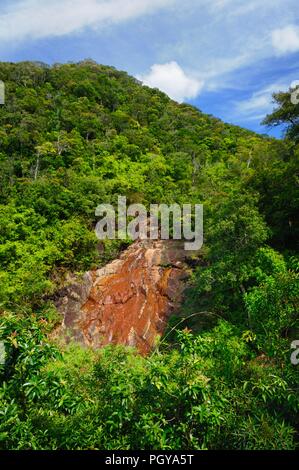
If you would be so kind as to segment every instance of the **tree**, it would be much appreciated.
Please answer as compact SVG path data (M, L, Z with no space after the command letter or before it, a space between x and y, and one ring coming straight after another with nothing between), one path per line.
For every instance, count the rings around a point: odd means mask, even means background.
M288 92L279 92L273 94L273 98L274 102L277 106L271 114L267 115L262 124L273 126L286 125L286 133L289 138L298 141L299 137L299 100L297 99L298 93L297 87L293 87L295 88L290 88Z

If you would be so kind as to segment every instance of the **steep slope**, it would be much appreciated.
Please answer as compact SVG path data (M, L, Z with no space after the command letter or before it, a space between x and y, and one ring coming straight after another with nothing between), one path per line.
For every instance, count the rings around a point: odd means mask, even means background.
M183 281L187 278L187 266L183 263L186 255L181 242L171 240L163 241L141 240L134 243L117 259L100 269L86 273L81 281L66 288L57 304L58 310L64 315L62 335L93 347L99 347L110 343L127 345L135 347L142 353L148 353L154 345L156 340L164 331L170 314L179 307L184 287Z
M118 195L125 195L129 204L133 202L152 203L196 203L212 199L229 180L238 180L243 170L246 178L246 166L252 147L259 146L266 150L270 142L242 129L228 125L188 105L178 105L161 92L143 86L135 79L123 72L88 61L77 64L56 64L52 67L39 63L23 62L18 64L0 63L0 78L5 82L6 96L5 105L0 107L0 184L1 240L0 302L4 309L45 310L46 301L60 285L60 280L66 271L84 271L103 266L118 254L121 243L105 243L103 256L97 252L93 230L96 222L95 209L102 202L114 203Z
M287 141L279 142L224 123L186 104L179 105L157 90L147 88L125 73L87 61L76 64L56 64L52 67L37 63L0 63L0 77L6 84L6 103L0 106L0 340L4 340L7 356L4 366L0 364L1 449L241 449L295 449L298 445L298 367L291 361L290 345L298 339L298 200L298 143ZM134 243L128 248L130 240L106 240L100 244L93 233L97 220L95 209L101 203L117 204L118 195L126 196L128 204L143 203L148 210L151 203L204 203L204 246L188 263L192 271L183 295L185 269L181 250L171 242ZM146 354L164 330L166 322L182 301L180 326L172 330L155 354ZM142 354L131 348L119 347L97 348L110 342L135 345ZM61 336L78 340L67 345L51 341L58 332ZM80 347L80 343L97 347Z

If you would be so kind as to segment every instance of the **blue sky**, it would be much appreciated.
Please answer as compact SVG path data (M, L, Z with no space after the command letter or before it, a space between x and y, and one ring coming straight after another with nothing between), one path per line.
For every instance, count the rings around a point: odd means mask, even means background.
M75 61L90 57L100 63L112 65L137 77L150 86L158 87L178 101L192 103L203 111L217 116L226 121L260 132L279 136L281 131L277 129L270 131L259 123L272 108L271 95L275 91L288 89L293 82L299 79L299 15L298 0L93 0L0 0L0 61L38 60L48 63Z

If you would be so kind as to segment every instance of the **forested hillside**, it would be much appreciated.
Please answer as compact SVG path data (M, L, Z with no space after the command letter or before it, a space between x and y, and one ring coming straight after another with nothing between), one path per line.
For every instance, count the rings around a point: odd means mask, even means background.
M298 443L299 407L299 366L291 363L291 342L299 339L298 224L299 190L298 104L289 112L288 94L276 94L278 111L265 119L268 124L289 123L287 137L280 141L229 125L186 104L178 104L158 90L147 88L125 73L87 60L78 64L48 66L40 63L0 63L0 78L6 86L6 102L0 108L0 332L6 348L6 361L0 368L0 449L294 449ZM61 319L54 306L55 295L69 274L102 266L117 255L130 241L106 241L100 251L95 234L95 208L102 202L117 204L117 195L125 195L129 203L202 203L204 207L204 246L190 261L192 274L182 307L176 316L171 318L168 332L154 351L147 358L128 348L112 345L96 351L73 344L66 346L59 345L51 334Z

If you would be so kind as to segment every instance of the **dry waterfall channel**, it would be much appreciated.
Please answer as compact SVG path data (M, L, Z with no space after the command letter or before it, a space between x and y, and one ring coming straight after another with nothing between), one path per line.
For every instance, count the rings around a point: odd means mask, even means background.
M82 280L74 283L65 288L57 303L57 308L63 316L63 322L59 333L66 338L71 338L83 344L98 348L111 343L135 346L142 354L146 354L153 348L156 338L164 333L168 318L180 305L188 273L186 261L186 253L190 256L190 252L186 252L181 241L171 240L137 240L116 259L100 269L85 273Z

